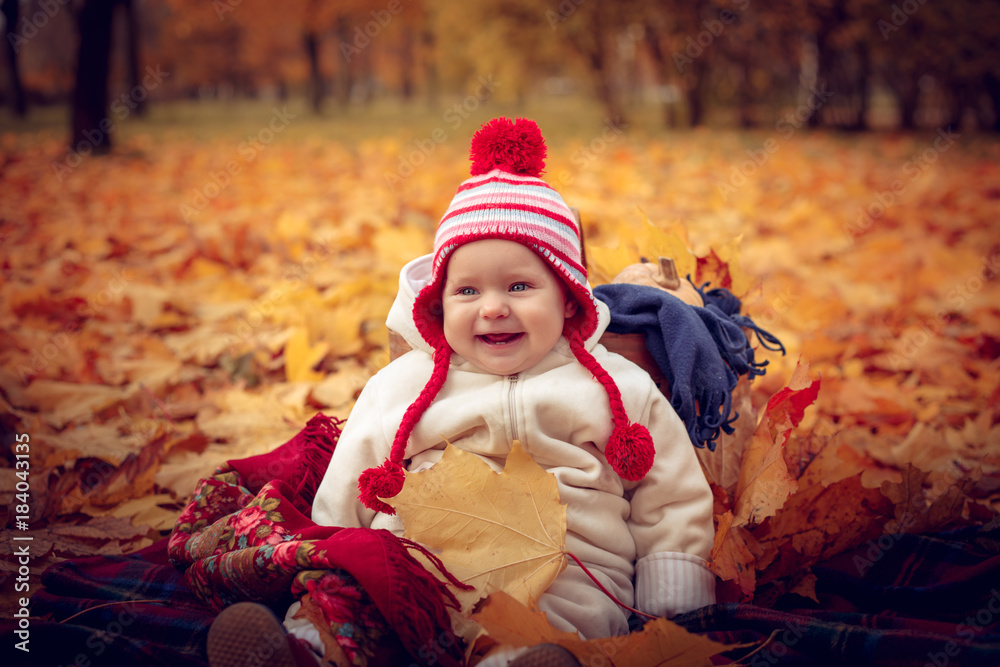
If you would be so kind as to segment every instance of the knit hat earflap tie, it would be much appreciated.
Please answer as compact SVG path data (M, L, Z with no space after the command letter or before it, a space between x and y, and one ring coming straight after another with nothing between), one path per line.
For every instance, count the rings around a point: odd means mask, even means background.
M643 425L630 422L624 408L619 389L613 379L586 348L580 336L571 332L568 341L575 356L603 386L608 396L614 427L605 448L604 454L609 464L621 478L630 481L637 481L643 478L652 465L655 454L655 447L648 429Z
M359 498L367 508L387 514L395 514L395 510L379 498L395 497L401 490L405 480L405 470L402 464L404 460L406 445L413 430L421 416L440 391L444 384L452 351L442 338L442 346L435 348L432 375L419 396L407 409L391 446L390 455L381 466L367 469L359 477Z

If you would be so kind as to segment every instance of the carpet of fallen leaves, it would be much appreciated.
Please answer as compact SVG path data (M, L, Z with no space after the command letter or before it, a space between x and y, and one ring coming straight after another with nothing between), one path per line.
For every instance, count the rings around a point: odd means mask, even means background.
M459 132L412 167L413 141L389 131L384 138L341 142L302 138L274 141L252 155L230 140L133 136L110 156L84 159L68 169L64 144L48 137L0 136L0 419L4 445L0 467L2 577L8 583L17 567L9 534L32 534L32 582L49 563L78 555L128 553L164 536L197 480L224 460L263 452L287 440L318 410L344 418L366 379L389 360L385 320L402 263L431 249L434 225L467 172L467 137ZM993 521L1000 502L1000 147L995 139L935 134L850 136L702 131L655 136L610 135L599 127L551 146L547 178L583 216L595 284L623 262L663 251L641 245L681 241L703 277L727 277L749 316L784 342L788 356L757 350L770 364L767 374L737 392L744 417L716 460L704 460L717 485L719 532L712 566L724 581L721 597L766 602L787 591L812 597L809 564L871 540L875 551L892 547L891 535ZM26 434L31 444L18 450L13 440ZM17 495L24 478L31 492Z

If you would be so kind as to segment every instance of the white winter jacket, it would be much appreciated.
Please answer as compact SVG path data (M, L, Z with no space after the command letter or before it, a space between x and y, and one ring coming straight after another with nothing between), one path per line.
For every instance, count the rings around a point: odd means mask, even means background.
M444 387L416 425L406 450L407 470L425 469L440 460L446 441L475 454L500 471L515 438L542 468L555 475L561 500L567 507L566 549L576 555L620 601L656 616L669 616L713 603L715 579L705 564L713 543L713 497L683 424L646 372L621 356L609 352L597 342L609 321L608 309L599 301L599 328L586 345L618 385L630 420L647 426L657 450L652 468L642 480L628 483L616 475L601 453L613 427L606 391L574 357L565 338L535 367L511 377L487 374L454 354ZM430 276L430 255L409 263L401 272L399 293L387 320L388 327L403 336L413 349L388 365L368 382L350 415L314 502L312 519L323 525L386 528L402 535L400 519L369 510L357 499L360 473L385 461L404 412L428 381L432 367L431 350L417 331L411 315L414 297ZM576 565L570 563L537 602L554 626L589 638L628 633L627 614L595 586Z

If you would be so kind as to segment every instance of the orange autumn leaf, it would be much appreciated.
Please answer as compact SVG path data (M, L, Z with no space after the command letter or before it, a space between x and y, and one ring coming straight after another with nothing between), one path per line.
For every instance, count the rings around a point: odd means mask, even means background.
M894 534L927 532L940 530L963 519L965 505L970 502L967 493L975 479L958 480L952 475L936 475L921 470L910 463L904 471L902 480L897 483L886 481L881 484L881 493L894 504L894 517L886 526L887 531Z
M498 474L477 456L453 446L446 446L442 459L430 469L415 473L407 472L402 492L387 500L403 521L406 536L436 551L451 573L475 589L456 593L466 607L495 591L504 591L523 603L538 597L565 567L566 508L560 502L555 477L541 469L515 440L503 471Z
M756 556L751 547L759 551L753 536L742 527L733 526L733 514L728 510L725 514L716 517L717 524L713 547L709 562L709 569L724 581L735 581L745 596L751 596L756 588Z
M545 614L533 606L528 606L503 593L493 593L472 617L486 630L490 638L502 646L523 647L546 643L557 644L569 650L583 665L606 664L622 667L693 667L697 665L711 665L713 656L737 647L719 643L692 633L665 618L658 618L647 622L641 631L622 636L583 640L577 634L558 630L550 624Z
M875 538L882 533L891 505L876 489L867 489L862 486L861 473L826 486L818 484L807 487L792 495L780 512L752 531L762 551L757 561L757 585L780 578L797 575L804 568Z
M737 485L733 524L738 527L758 523L765 518L773 515L798 487L796 480L790 475L783 456L783 448L791 430L801 421L805 408L814 402L819 390L819 381L808 381L808 364L799 364L787 387L779 391L769 400L752 439L745 451Z
M663 229L652 222L644 211L640 209L641 221L638 234L634 239L637 250L641 255L652 261L661 256L673 259L679 276L683 279L690 275L693 279L695 274L697 259L685 240L676 233Z
M690 632L665 618L657 618L645 624L640 632L627 635L620 652L615 656L613 664L622 667L689 667L702 666L709 667L714 664L712 658L723 652L747 646L747 644L723 644Z
M697 285L707 281L711 283L711 287L723 287L728 289L736 296L742 298L749 292L751 285L751 280L743 270L740 259L740 250L742 242L742 235L720 246L712 248L705 257L698 257L696 274L691 277Z
M139 390L138 386L129 386L121 388L97 384L83 384L43 379L37 379L24 390L23 397L44 412L46 421L58 430L72 422L84 419L91 420L95 413L112 408L130 398Z
M535 607L533 602L524 603L509 594L502 592L494 592L488 596L472 616L473 620L480 624L493 640L502 645L518 647L535 645L542 643L557 643L572 651L584 643L577 634L556 629L548 621L546 615ZM575 650L574 654L579 655Z

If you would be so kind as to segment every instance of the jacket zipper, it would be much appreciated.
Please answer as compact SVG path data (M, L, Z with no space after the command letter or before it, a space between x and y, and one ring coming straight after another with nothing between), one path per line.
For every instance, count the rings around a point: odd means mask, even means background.
M516 413L515 390L518 380L518 375L512 375L507 378L509 383L508 390L508 405L510 418L511 432L513 440L518 440L519 438L516 422L517 417Z

